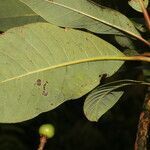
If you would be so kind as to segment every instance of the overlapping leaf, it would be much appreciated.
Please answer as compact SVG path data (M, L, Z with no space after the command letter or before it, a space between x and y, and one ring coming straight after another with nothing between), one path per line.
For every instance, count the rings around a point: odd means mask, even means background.
M128 3L133 9L139 12L142 12L141 5L140 6L140 0L134 0L129 0ZM149 3L149 0L142 0L141 1L143 1L144 7L147 8Z
M140 35L132 23L127 17L116 11L109 8L104 7L100 7L91 3L86 0L19 0L24 3L28 6L34 11L41 16L47 21L53 24L60 26L78 28L84 28L96 33L113 34L117 34L122 35L123 33L124 32L132 35L133 36L140 38Z
M131 85L143 84L144 83L140 81L128 80L119 80L121 81L116 81L111 83L105 84L101 86L98 87L89 94L86 99L84 105L84 112L87 118L91 121L98 121L98 119L112 107L113 107L118 100L119 100L123 93L123 91L115 91L122 87L126 86Z
M114 37L116 38L115 39L117 43L121 45L121 46L126 48L135 49L135 46L133 42L129 37L125 36L122 36L118 35Z
M100 79L99 75L106 73L110 76L124 63L120 61L94 61L94 58L104 56L123 56L123 54L114 47L105 41L91 34L75 30L69 30L67 31L61 28L53 26L47 23L36 23L12 29L7 32L0 37L0 101L1 99L0 108L0 122L18 122L32 118L43 112L53 109L67 100L79 98L91 90L99 84Z
M133 23L137 30L139 30L141 32L146 32L146 29L145 22L144 18L131 18L132 23Z
M18 0L0 0L0 31L5 31L10 28L23 25L25 24L37 22L44 22L44 19L43 19L32 11L31 9L24 4L22 3Z

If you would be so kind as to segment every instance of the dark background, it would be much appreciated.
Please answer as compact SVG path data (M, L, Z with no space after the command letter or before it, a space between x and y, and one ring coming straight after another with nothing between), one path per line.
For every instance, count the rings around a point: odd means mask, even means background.
M48 142L46 146L46 150L100 150L98 149L107 150L133 150L136 134L139 115L142 108L142 104L144 97L144 89L137 87L130 87L128 93L123 96L121 100L109 111L101 118L98 123L88 121L85 117L82 110L83 104L85 97L82 97L81 99L69 101L56 108L56 109L46 113L42 114L35 118L31 120L22 123L14 124L1 124L0 129L0 150L36 150L38 146L39 142L39 138L38 131L39 126L44 123L51 123L55 126L56 132L53 138L48 140Z
M36 150L38 146L39 142L39 138L38 131L39 126L45 123L51 123L55 126L56 132L54 138L50 139L46 145L45 149L48 150L112 150L133 150L135 141L138 123L139 115L142 110L142 106L144 99L145 91L145 87L128 87L124 95L115 106L104 115L100 119L97 123L88 121L84 115L83 110L83 106L84 100L86 96L76 100L69 101L56 108L56 109L46 113L44 113L33 119L21 123L13 124L0 124L0 150ZM128 6L127 0L96 0L101 4L106 6L111 7L123 13L128 17L136 17L141 18L144 16L142 14L135 11ZM128 66L124 72L122 72L123 75L118 74L123 78L138 79L141 75L141 71L136 71L135 67L139 65L139 63L132 63L127 63L127 67ZM120 48L118 44L113 41L111 36L108 35L103 37ZM138 45L139 50L142 47L144 50L143 45Z

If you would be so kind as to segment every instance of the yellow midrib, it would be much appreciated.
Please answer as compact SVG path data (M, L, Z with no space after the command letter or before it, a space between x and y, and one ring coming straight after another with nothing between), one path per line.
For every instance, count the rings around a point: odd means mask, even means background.
M41 69L35 70L31 72L26 73L21 75L18 75L18 76L7 79L0 82L0 84L5 83L10 81L19 79L26 76L33 74L38 73L45 71L54 69L63 67L71 65L74 65L82 63L97 61L112 60L118 60L118 62L121 58L125 59L125 57L118 57L120 56L116 57L112 56L113 57L109 56L105 56L107 57L100 57L90 58L79 60L72 61L63 63L62 64L58 64L53 66L46 67Z

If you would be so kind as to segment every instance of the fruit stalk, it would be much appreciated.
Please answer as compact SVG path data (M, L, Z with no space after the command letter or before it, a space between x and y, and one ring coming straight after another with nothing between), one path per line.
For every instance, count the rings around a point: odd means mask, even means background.
M47 141L47 137L45 136L41 136L40 140L40 144L38 148L38 150L44 150L45 145Z

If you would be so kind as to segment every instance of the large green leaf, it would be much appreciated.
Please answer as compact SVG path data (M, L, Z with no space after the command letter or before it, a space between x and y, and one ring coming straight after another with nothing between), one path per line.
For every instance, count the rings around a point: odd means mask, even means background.
M47 21L53 24L60 26L67 27L80 28L84 28L89 30L93 32L107 34L115 34L122 35L123 33L124 32L129 34L137 38L142 40L141 36L135 28L131 21L128 18L117 11L104 7L100 7L91 3L86 0L19 0L24 3L28 6L34 11L41 16Z
M144 82L140 81L128 80L120 80L118 81L117 81L105 84L98 87L93 90L87 97L84 104L84 112L87 118L91 121L98 121L99 118L111 108L115 105L115 104L120 98L123 94L123 90L117 91L116 90L125 86L141 84L149 85L149 83Z
M0 31L5 31L10 28L14 27L19 26L30 23L42 21L43 23L44 19L43 19L32 11L31 9L24 4L22 3L18 0L0 0Z
M80 97L88 92L98 85L100 79L99 75L106 73L110 76L124 63L120 61L101 61L89 62L85 59L94 59L95 57L106 56L123 56L123 54L114 47L105 41L91 34L82 31L72 30L67 31L61 28L53 26L47 23L36 23L12 29L7 32L0 37L0 101L1 99L0 108L0 122L17 122L32 118L40 113L53 109L67 100L71 99L75 99Z

